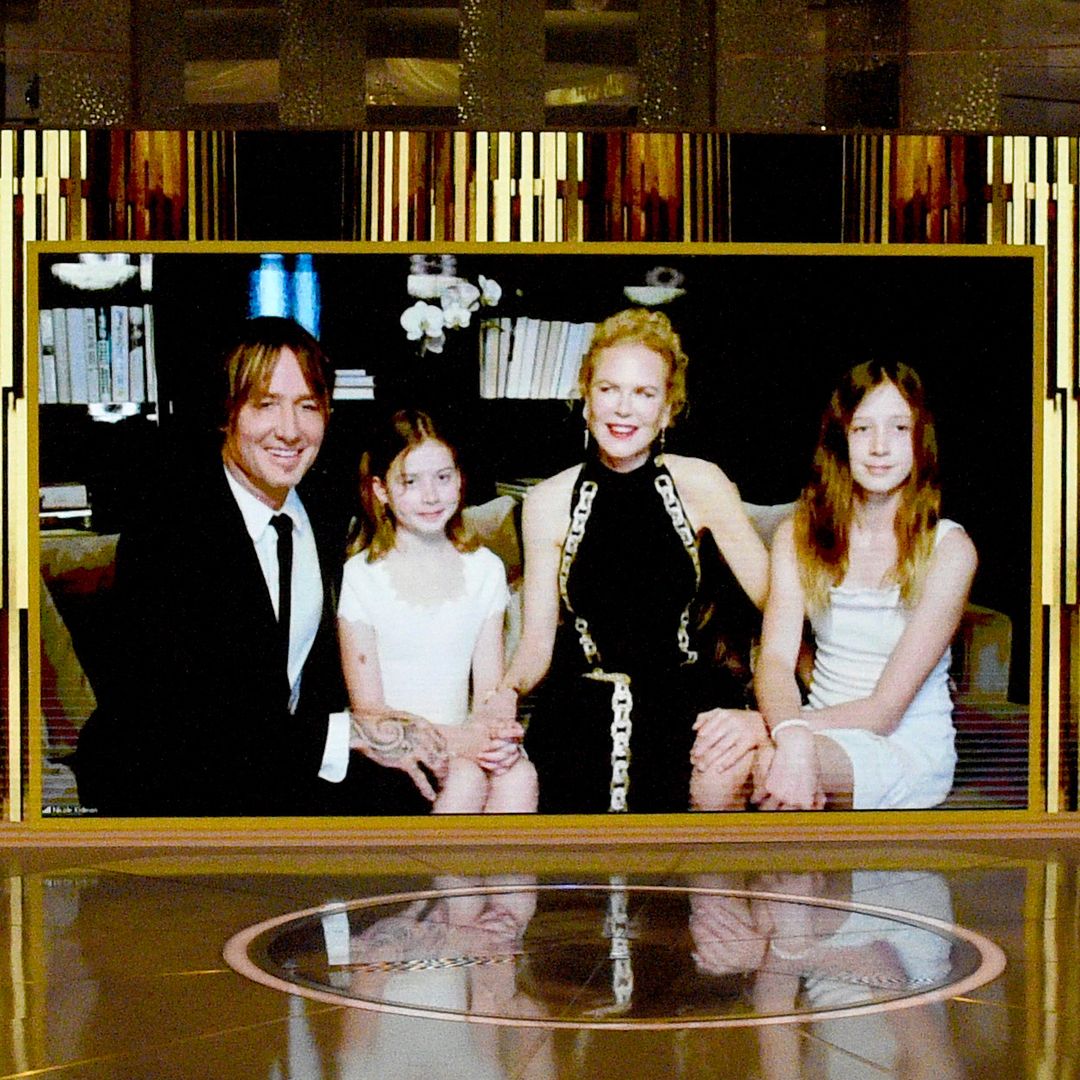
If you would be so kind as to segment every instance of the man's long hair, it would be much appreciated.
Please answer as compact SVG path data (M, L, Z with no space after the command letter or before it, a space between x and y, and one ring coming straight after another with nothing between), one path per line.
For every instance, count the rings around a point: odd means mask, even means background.
M293 320L274 316L261 316L246 321L222 363L221 372L222 385L220 427L222 431L231 431L241 409L248 401L266 392L270 385L281 352L287 348L295 355L301 372L325 420L330 414L333 377L332 367L319 342L306 330Z

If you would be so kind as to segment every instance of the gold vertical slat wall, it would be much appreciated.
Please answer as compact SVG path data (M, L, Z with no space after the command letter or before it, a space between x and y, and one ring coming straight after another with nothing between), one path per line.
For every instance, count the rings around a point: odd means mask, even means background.
M31 462L28 393L34 381L27 348L28 328L25 323L25 278L21 272L24 243L39 239L59 240L83 236L85 218L82 189L85 161L85 137L76 131L0 131L0 386L2 405L0 409L4 450L3 531L0 537L4 563L3 617L6 624L5 688L6 748L3 791L3 815L8 821L21 819L27 766L25 701L36 701L36 665L28 664L28 642L37 640L36 628L30 621L30 593L37 585L36 568L30 567L28 478Z
M1047 253L1046 361L1035 382L1036 421L1042 428L1040 469L1042 484L1041 532L1032 538L1036 550L1041 552L1035 592L1042 611L1046 650L1042 695L1047 711L1045 757L1046 809L1052 812L1067 808L1075 797L1076 777L1070 775L1076 719L1076 675L1080 668L1076 627L1078 541L1078 462L1077 297L1080 230L1078 226L1077 179L1080 168L1080 141L1072 137L991 137L987 160L991 193L988 236L992 243L1043 245ZM1037 687L1033 678L1032 695L1035 702Z
M580 134L557 132L434 133L367 130L358 134L358 239L373 242L409 240L466 242L549 241L576 241L583 238L580 196L582 151Z
M363 131L355 134L356 205L353 238L373 242L413 240L467 242L577 242L589 239L713 241L727 239L728 225L725 146L728 136L708 134L537 132L453 132ZM867 165L859 198L877 197L882 161L877 145L860 148ZM607 178L586 175L586 139L606 141ZM587 217L586 194L606 194L608 221ZM865 222L859 235L870 239ZM874 216L864 205L866 222Z
M351 219L345 235L370 242L413 240L468 242L626 240L724 241L732 235L731 137L722 133L367 131L342 136L354 151ZM1041 553L1032 597L1044 620L1045 662L1032 676L1033 703L1046 702L1045 774L1033 759L1031 791L1046 789L1049 810L1066 809L1075 800L1075 781L1067 765L1080 673L1080 627L1077 623L1078 481L1077 320L1080 141L1074 138L994 137L987 142L986 239L991 244L1046 244L1049 273L1046 339L1051 355L1037 379L1035 428L1041 429L1042 531L1032 540ZM87 173L87 133L1 131L0 147L0 390L3 394L4 498L0 543L5 563L3 616L7 622L6 767L3 816L18 820L27 776L23 738L27 672L28 602L31 581L26 533L28 451L27 402L17 374L26 334L15 314L22 309L21 253L24 239L85 237L90 216L82 185ZM228 239L238 237L236 139L234 133L202 131L158 136L182 139L187 172L175 194L185 204L183 233L156 234L169 225L147 220L150 238ZM844 236L854 242L889 242L890 189L918 142L859 135L846 144Z

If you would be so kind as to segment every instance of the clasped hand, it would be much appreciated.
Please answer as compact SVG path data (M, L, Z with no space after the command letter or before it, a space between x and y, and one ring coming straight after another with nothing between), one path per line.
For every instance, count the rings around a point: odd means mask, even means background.
M517 694L509 690L499 690L475 705L467 723L459 730L457 742L452 751L473 760L484 769L499 776L513 766L522 753L521 743L524 735L524 729L516 717Z
M807 728L791 728L778 737L775 750L763 776L755 776L752 801L763 810L819 810L825 808L826 798L822 783L813 734Z
M749 710L715 708L697 715L693 727L697 734L691 752L691 760L695 769L700 772L725 770L734 766L738 761L769 739L760 713Z

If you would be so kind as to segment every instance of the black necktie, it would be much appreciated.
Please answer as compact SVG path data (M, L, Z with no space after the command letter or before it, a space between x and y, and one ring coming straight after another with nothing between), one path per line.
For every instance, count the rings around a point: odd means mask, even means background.
M288 514L278 514L271 518L271 523L277 532L278 580L279 591L278 616L279 629L283 645L286 671L288 667L291 603L291 581L293 554L292 519Z

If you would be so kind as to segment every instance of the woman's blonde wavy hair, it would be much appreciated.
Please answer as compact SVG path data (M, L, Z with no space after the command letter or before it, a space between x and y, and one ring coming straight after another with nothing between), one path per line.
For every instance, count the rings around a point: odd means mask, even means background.
M578 380L579 391L583 399L587 398L594 377L599 355L603 350L623 342L640 343L656 353L664 360L667 367L666 402L670 410L669 425L686 405L686 373L688 358L683 350L680 337L664 313L643 308L630 308L617 313L597 325L587 351L582 359Z
M933 551L934 532L940 513L940 496L937 442L933 418L926 404L923 383L916 371L905 363L874 360L856 366L843 377L823 415L809 482L801 493L795 513L794 532L800 575L810 612L820 610L827 604L829 587L841 584L849 565L850 532L857 496L849 462L848 431L856 409L868 393L887 382L895 386L912 410L913 467L903 487L895 522L897 561L891 575L906 606L916 601Z

